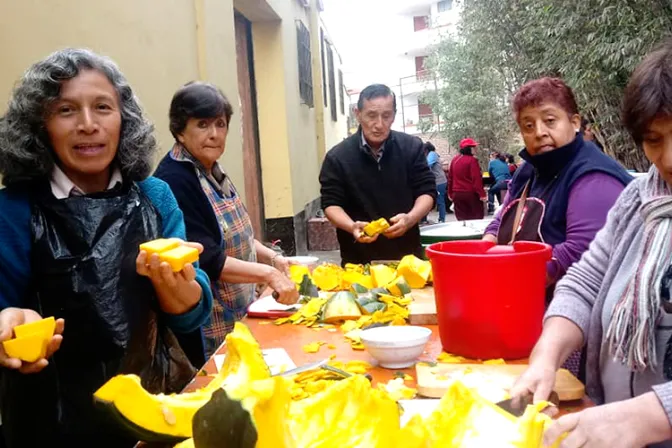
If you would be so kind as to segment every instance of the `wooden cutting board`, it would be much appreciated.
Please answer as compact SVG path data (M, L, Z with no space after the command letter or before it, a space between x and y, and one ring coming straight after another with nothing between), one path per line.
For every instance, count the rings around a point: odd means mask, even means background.
M414 289L410 292L413 298L413 302L409 306L409 325L434 325L438 324L436 306L433 286L428 286L422 289Z
M417 385L418 393L423 396L433 398L441 398L447 390L452 380L450 375L464 373L465 368L486 376L492 382L506 390L510 389L516 380L525 370L528 366L524 364L491 365L483 364L438 364L434 366L424 363L416 364ZM585 386L567 370L561 369L557 372L554 390L558 393L560 401L571 401L583 399L585 393Z

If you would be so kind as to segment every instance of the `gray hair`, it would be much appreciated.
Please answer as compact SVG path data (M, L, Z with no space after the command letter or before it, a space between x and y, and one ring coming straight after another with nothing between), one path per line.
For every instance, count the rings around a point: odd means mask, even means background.
M117 92L121 110L121 133L115 159L125 180L137 181L146 178L151 172L153 156L157 149L157 144L153 134L154 127L144 116L139 102L121 71L112 60L85 49L66 49L56 52L31 66L25 73L14 89L6 114L0 118L0 173L3 177L3 182L6 186L49 176L54 167L55 157L46 129L45 122L50 107L59 97L62 82L76 77L81 70L97 70L106 76Z

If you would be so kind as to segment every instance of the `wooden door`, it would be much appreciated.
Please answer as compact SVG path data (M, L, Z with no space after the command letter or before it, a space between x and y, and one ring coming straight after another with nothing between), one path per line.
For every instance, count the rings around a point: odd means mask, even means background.
M251 33L251 22L236 11L235 16L235 35L237 59L238 88L241 106L241 116L243 136L243 162L246 206L254 229L255 235L258 240L263 241L265 232L264 218L263 188L261 181L261 167L259 145L259 137L254 73L253 52Z

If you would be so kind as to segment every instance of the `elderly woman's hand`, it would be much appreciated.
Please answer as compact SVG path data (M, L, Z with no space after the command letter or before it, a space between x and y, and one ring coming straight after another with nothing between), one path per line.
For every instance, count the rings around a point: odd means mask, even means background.
M556 377L556 370L551 362L537 361L531 363L525 371L516 381L510 391L510 394L514 399L532 394L534 402L547 400L553 389Z
M276 255L272 260L272 266L281 272L288 276L290 275L290 266L297 264L295 261L288 259L281 255Z
M669 439L672 432L668 418L654 393L650 392L636 398L595 407L561 417L548 428L544 435L544 446L551 446L560 438L566 435L559 448L637 448L646 446Z
M136 270L138 274L149 277L156 291L161 309L168 314L182 314L192 309L199 301L202 293L202 289L196 279L196 271L192 264L187 264L180 272L173 272L169 264L165 262L161 262L157 253L148 258L146 251L141 251L136 260ZM181 242L185 245L197 248L200 255L203 251L203 246L199 243Z
M297 302L299 298L298 291L294 282L283 273L276 269L272 268L273 269L268 278L269 285L276 293L274 296L278 302L287 305L293 304Z
M48 345L46 357L32 363L27 363L15 358L10 358L5 352L1 343L0 346L0 366L10 369L15 369L25 374L36 373L42 370L49 364L47 360L50 357L59 349L63 338L64 323L64 319L57 319L56 324L55 333ZM0 312L0 342L11 339L13 335L13 330L16 326L40 320L43 318L38 313L30 309L10 308L6 308Z

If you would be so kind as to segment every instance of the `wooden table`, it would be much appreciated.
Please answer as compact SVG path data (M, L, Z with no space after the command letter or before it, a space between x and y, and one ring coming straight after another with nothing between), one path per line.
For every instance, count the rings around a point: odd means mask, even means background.
M284 348L297 366L319 361L334 354L339 361L362 360L375 366L369 373L372 375L374 385L378 382L386 382L394 378L395 372L400 371L410 375L414 380L406 383L409 387L415 387L415 372L414 367L396 370L391 370L376 366L377 362L364 350L353 350L340 330L333 332L323 329L316 330L308 327L288 324L277 326L268 320L248 318L244 320L263 349L276 348ZM432 330L432 334L420 361L434 361L441 352L442 348L438 332L438 325L425 325ZM202 371L184 391L192 391L206 385L211 379L209 375L218 373L213 357L207 362ZM587 397L580 401L563 403L560 409L562 413L577 411L593 405ZM324 344L317 353L305 353L302 348L306 344L320 340L328 344L333 344L336 349L330 349ZM218 354L225 353L225 347L220 347ZM527 360L520 360L513 363L525 363Z

